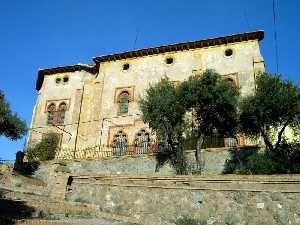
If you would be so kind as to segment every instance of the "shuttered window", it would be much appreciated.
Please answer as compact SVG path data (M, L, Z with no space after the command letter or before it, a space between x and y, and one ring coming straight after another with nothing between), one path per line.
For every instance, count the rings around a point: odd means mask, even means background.
M126 113L128 112L128 108L129 96L127 92L123 92L122 94L121 92L119 103L119 113Z

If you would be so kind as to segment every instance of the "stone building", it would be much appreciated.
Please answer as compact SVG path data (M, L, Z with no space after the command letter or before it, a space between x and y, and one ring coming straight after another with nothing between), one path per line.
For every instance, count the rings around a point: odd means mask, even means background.
M33 112L31 127L27 144L33 144L41 140L50 132L58 133L60 140L58 157L94 158L103 156L107 154L119 154L149 151L153 138L147 124L143 123L137 101L151 83L158 82L164 75L174 82L181 82L193 74L198 74L207 69L214 69L225 78L235 83L240 89L241 95L247 95L253 93L255 85L255 73L264 70L264 60L260 52L259 41L263 39L264 31L256 31L209 39L136 50L128 52L112 54L93 58L94 65L80 64L39 70L36 86L38 93L36 103Z

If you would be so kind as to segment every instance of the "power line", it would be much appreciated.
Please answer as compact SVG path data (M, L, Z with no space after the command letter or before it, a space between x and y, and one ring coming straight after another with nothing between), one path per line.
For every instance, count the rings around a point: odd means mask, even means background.
M279 65L278 60L278 51L277 36L276 20L275 4L275 0L273 0L273 16L274 32L275 48L275 53L276 67L276 71L278 74L278 66L279 68L278 63Z
M249 32L251 29L248 18L247 13L245 8L244 12L244 16Z
M139 29L137 27L136 31L136 35L133 47L133 50L135 50L136 45L138 38L139 33Z

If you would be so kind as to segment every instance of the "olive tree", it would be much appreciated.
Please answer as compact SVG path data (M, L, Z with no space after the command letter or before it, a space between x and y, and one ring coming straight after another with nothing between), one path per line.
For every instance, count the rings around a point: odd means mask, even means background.
M26 124L17 114L12 112L9 104L5 98L5 97L4 93L0 90L0 136L4 135L6 137L12 139L10 140L15 140L19 139L25 134L26 130Z
M156 172L160 166L167 161L170 161L176 170L176 172L180 174L184 173L185 168L185 163L182 146L183 120L183 116L185 112L185 108L179 100L178 89L167 77L163 77L159 82L151 85L149 87L146 91L145 95L139 99L139 106L142 113L143 119L155 133L159 144L159 153L157 157L158 161Z
M300 114L300 94L299 87L290 80L285 80L279 75L273 75L265 72L265 73L258 74L256 81L256 89L254 94L246 97L241 101L240 108L241 113L240 116L241 131L245 133L247 136L255 138L262 137L267 148L267 150L272 152L277 151L283 140L284 132L288 126L295 131L299 130L298 121Z
M222 78L222 76L213 70L206 70L201 74L192 76L181 84L179 88L179 94L181 101L184 106L186 111L190 111L192 113L196 123L195 128L196 137L198 140L196 150L196 159L200 168L200 152L205 136L213 133L217 133L221 136L234 137L238 129L238 111L237 109L239 97L239 91L235 84Z

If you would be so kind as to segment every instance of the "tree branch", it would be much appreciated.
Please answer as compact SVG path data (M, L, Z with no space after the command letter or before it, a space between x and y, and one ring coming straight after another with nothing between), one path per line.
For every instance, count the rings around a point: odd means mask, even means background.
M277 142L276 142L274 150L277 150L281 141L283 133L285 129L290 122L290 119L288 119L279 132L277 138Z
M270 142L268 137L266 133L264 132L263 128L260 128L261 133L265 143L269 150L272 151L274 150L272 143Z

